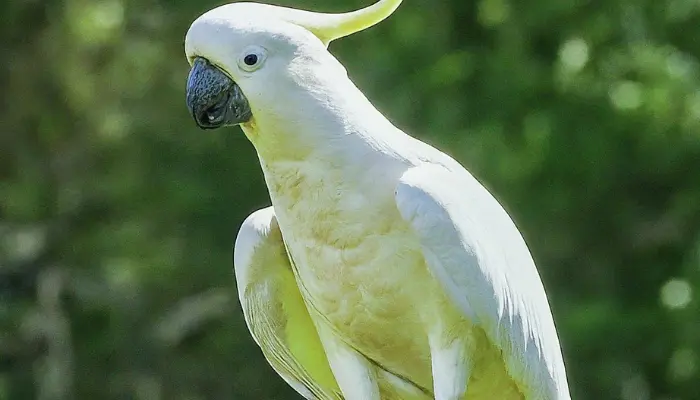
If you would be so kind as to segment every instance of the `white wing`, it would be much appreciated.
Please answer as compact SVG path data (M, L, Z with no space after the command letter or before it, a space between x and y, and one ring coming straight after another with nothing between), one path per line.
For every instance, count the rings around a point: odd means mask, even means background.
M420 240L427 266L450 297L473 323L481 326L493 342L502 350L507 368L527 399L549 399L566 400L570 397L559 342L543 286L527 246L508 214L486 189L464 169L451 171L442 166L426 164L411 169L404 173L396 189L396 204L403 218L410 224Z
M255 341L259 346L268 362L279 375L301 395L310 400L338 400L342 398L319 338L302 298L295 280L273 209L269 207L251 214L242 225L238 234L234 250L234 264L239 296L246 323Z

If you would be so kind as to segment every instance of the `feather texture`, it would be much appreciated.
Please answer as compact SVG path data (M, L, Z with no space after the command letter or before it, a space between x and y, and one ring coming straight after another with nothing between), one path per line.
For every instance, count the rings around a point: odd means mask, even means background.
M489 340L496 344L503 354L507 369L527 399L568 399L568 388L557 336L543 287L528 249L514 224L505 211L473 177L460 171L453 172L442 166L426 164L408 170L402 177L396 189L397 206L403 218L410 223L421 243L427 266L451 299L466 316L485 331Z
M342 399L339 389L331 371L320 341L297 286L272 207L255 212L245 220L238 234L234 251L234 260L239 296L247 325L255 341L274 370L301 395L310 400L333 400Z

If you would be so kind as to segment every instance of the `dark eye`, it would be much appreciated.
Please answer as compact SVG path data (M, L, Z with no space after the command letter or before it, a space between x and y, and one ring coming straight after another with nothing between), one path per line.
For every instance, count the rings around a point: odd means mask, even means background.
M243 60L246 65L250 66L254 66L258 61L258 56L255 54L249 54L245 56Z
M252 45L242 50L240 54L237 59L238 66L244 71L248 72L252 72L260 68L265 61L266 57L266 50L260 46Z

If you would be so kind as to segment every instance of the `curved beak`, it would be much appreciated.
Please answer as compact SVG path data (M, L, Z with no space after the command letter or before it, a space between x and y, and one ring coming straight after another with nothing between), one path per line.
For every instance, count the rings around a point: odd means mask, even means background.
M225 126L236 125L247 122L253 117L248 101L237 84L219 69L211 64L208 60L199 57L195 59L187 81L187 88L186 103L197 125L203 129L213 129Z

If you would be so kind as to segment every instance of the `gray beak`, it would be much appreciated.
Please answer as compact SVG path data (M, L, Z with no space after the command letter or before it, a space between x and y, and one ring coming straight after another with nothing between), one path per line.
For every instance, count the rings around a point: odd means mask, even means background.
M225 126L236 125L247 122L251 119L252 115L249 104L238 85L220 70L203 58L199 57L195 59L187 81L187 88L186 103L197 125L203 129L213 129Z

